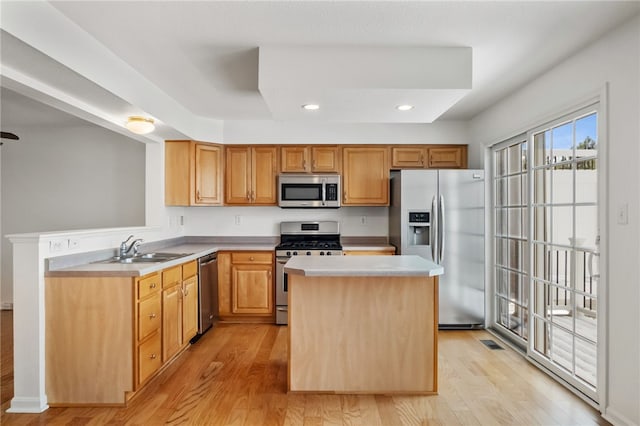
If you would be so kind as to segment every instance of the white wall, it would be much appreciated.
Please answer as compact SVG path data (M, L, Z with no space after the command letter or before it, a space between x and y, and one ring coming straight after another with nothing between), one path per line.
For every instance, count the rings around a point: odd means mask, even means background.
M608 203L606 207L605 229L601 230L606 239L601 249L607 253L608 287L607 363L608 379L608 399L601 402L606 417L618 424L640 424L640 309L640 265L640 229L639 224L640 186L640 130L638 120L640 113L640 17L636 17L584 49L472 120L470 131L475 143L490 145L528 129L557 112L563 111L599 91L609 82L608 113L608 136L603 154L608 157L607 171L608 182L600 201ZM629 223L624 225L616 223L617 208L628 204Z
M388 234L387 207L342 207L338 209L282 209L278 207L198 207L185 210L185 235L220 236L280 236L279 225L281 221L322 220L334 220L340 222L340 233L344 236L381 236L386 237Z
M145 145L104 129L76 120L76 125L59 127L51 124L11 129L21 137L19 142L7 142L2 146L1 177L2 235L17 233L145 225ZM11 242L2 237L2 266L1 299L4 304L13 302L13 260ZM51 109L52 116L61 113Z
M224 143L229 144L472 144L471 140L467 121L442 121L429 124L369 124L329 123L282 121L224 121ZM469 147L469 168L482 167L482 152L481 145Z

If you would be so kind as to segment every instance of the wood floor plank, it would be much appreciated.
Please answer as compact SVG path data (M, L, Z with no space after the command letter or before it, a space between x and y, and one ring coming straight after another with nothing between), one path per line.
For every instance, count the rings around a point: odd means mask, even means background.
M40 414L11 414L5 412L13 395L12 317L11 311L2 311L0 318L0 369L2 410L0 420L1 425L190 425L265 425L272 426L328 425L369 426L408 425L492 425L509 424L544 425L609 425L596 411L508 347L502 351L491 351L478 340L494 337L485 331L440 331L439 336L439 395L430 396L341 395L323 394L287 394L287 327L257 324L219 324L188 349L130 401L127 407L52 408Z

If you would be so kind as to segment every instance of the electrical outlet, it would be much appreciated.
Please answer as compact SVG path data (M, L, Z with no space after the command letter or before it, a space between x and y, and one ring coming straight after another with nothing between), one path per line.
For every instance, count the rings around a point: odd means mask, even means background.
M362 216L361 215L360 220L361 225L366 225L367 223L367 216Z
M179 226L184 226L184 217L185 216L181 215L179 216L178 217L178 222Z
M68 242L68 248L70 249L74 249L78 247L79 245L79 239L69 239Z
M242 220L242 216L238 215L236 215L235 218L235 225L241 225Z

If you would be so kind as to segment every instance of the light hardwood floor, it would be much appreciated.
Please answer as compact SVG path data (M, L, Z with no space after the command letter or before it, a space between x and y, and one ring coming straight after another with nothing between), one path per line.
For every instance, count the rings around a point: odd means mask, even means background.
M1 311L1 425L119 425L123 424L150 425L169 424L202 425L445 425L608 425L596 411L531 365L518 354L509 349L498 351L488 349L478 340L494 338L486 331L440 331L439 336L439 396L382 396L286 394L286 327L270 325L219 325L186 351L182 356L130 402L128 408L52 408L41 414L5 414L13 394L12 318L11 311Z

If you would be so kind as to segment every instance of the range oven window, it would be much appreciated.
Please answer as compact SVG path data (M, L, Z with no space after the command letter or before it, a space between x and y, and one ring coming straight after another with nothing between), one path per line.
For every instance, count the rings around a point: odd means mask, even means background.
M322 184L282 184L282 200L289 201L294 201L298 200L305 201L313 201L322 199Z

